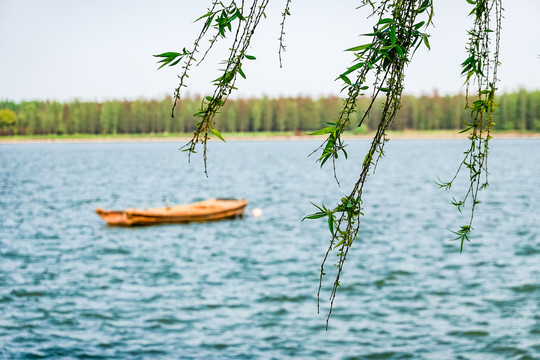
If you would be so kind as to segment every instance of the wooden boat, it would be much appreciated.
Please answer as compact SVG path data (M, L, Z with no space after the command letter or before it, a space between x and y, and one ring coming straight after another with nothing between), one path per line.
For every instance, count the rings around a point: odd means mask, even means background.
M247 200L237 199L209 199L199 202L176 206L151 208L142 210L138 209L116 210L105 210L97 208L95 210L98 215L106 221L108 225L117 226L152 225L158 224L169 223L204 222L221 220L243 215L244 210L248 202Z

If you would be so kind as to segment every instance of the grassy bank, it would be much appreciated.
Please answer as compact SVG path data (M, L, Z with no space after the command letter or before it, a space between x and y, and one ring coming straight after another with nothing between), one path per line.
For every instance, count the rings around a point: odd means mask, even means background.
M48 142L134 142L157 141L189 141L192 134L186 133L161 133L157 134L127 134L105 135L80 134L68 135L38 135L16 136L4 136L0 137L0 143ZM260 141L283 140L315 140L325 138L322 136L311 136L303 133L285 132L232 132L230 133L222 133L226 141ZM390 131L387 136L391 139L455 139L466 138L467 134L461 134L455 130L438 130L436 131ZM494 133L494 138L536 138L540 137L540 133L527 132L523 133L499 131ZM345 133L345 137L349 139L370 139L374 133ZM213 141L218 140L213 137Z

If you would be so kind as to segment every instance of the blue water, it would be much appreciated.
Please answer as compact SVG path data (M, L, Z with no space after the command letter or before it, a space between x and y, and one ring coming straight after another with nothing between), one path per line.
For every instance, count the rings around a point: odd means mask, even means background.
M337 163L341 186L337 187L329 168L321 170L308 155L318 142L238 142L211 144L209 156L209 177L205 178L199 154L188 164L177 143L31 144L0 144L0 359L66 358L71 359L540 359L540 140L495 140L489 164L491 185L476 213L472 242L466 244L462 255L447 228L455 229L467 222L449 203L466 185L457 186L456 194L437 189L433 180L450 178L467 144L463 141L390 141L375 174L369 177L365 193L365 214L360 235L348 258L328 332L325 328L332 265L324 285L321 313L317 314L317 293L320 264L329 241L325 220L299 221L314 209L310 201L331 205L351 187L369 143L365 141L351 141L348 161ZM236 197L250 200L245 218L223 222L131 228L108 228L94 212L95 207L114 208L162 206L167 197L172 205L211 197ZM263 217L249 216L253 208L262 208Z

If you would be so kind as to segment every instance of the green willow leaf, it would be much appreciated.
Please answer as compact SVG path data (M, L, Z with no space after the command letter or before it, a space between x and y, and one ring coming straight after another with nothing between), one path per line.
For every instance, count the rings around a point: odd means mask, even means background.
M213 128L211 128L212 133L217 137L224 142L226 142L225 140L219 131Z
M399 54L401 58L405 59L405 56L402 49L399 45L396 45L395 50L396 48L397 53Z
M310 220L322 218L328 215L324 212L316 212L318 213L314 213L306 216L301 220L303 221L307 219Z
M208 12L210 13L207 13L201 16L194 21L196 22L202 19L210 16L214 14L212 12Z
M414 28L417 30L422 27L425 23L425 21L422 21L414 25Z
M385 19L381 19L377 24L378 25L384 24L391 23L395 22L395 20L391 18L383 18Z
M350 85L352 84L350 79L344 74L342 74L338 77L341 79L347 84Z
M338 248L339 247L345 242L345 238L344 238L336 244L333 248L334 249ZM339 257L339 254L338 255Z
M307 134L310 135L324 135L330 133L332 133L335 129L335 127L329 126L311 133Z
M418 13L422 13L424 11L429 7L430 7L431 3L431 0L425 0L422 4L418 10Z
M180 58L170 64L169 66L174 66L178 64L182 59L183 58Z
M154 55L152 56L157 57L162 57L169 58L173 57L174 58L183 54L175 52L165 52L165 53Z
M430 44L429 43L428 36L429 35L425 34L424 33L423 38L424 43L429 50L431 50Z
M350 67L343 73L340 75L347 75L353 72L354 71L359 69L363 67L364 63L362 62L360 62ZM350 81L349 84L350 86Z
M238 72L241 76L242 78L246 79L246 76L241 67L238 67Z
M344 51L358 51L370 48L373 45L371 44L366 44L362 45L347 49Z
M322 159L320 166L322 168L323 166L331 156L331 154L326 154L328 155L324 155L319 158L320 161Z

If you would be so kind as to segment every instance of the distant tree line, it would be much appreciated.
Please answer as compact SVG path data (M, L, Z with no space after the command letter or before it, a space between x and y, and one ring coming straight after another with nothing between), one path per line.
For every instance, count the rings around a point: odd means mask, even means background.
M193 115L198 110L201 100L195 96L180 100L176 109L175 118L171 118L172 99L123 101L115 100L98 103L77 101L63 103L54 101L25 101L18 103L7 101L0 101L0 110L10 110L8 119L0 129L0 135L97 134L111 134L191 133L194 129L195 121ZM239 99L229 101L216 117L216 128L223 132L285 132L289 131L306 132L317 130L323 126L321 122L330 122L340 111L342 99L335 97L327 97L315 99L307 97L264 98ZM461 129L471 113L464 109L465 99L464 95L440 96L436 93L429 96L404 96L401 108L393 126L393 130L426 130ZM540 132L540 91L531 91L521 90L513 93L505 93L498 96L498 106L494 116L497 130L527 132ZM381 106L376 106L370 118L364 120L365 130L375 129ZM360 99L356 120L361 118L368 103L368 99ZM8 112L4 111L4 118L8 118ZM17 118L13 121L12 112Z

